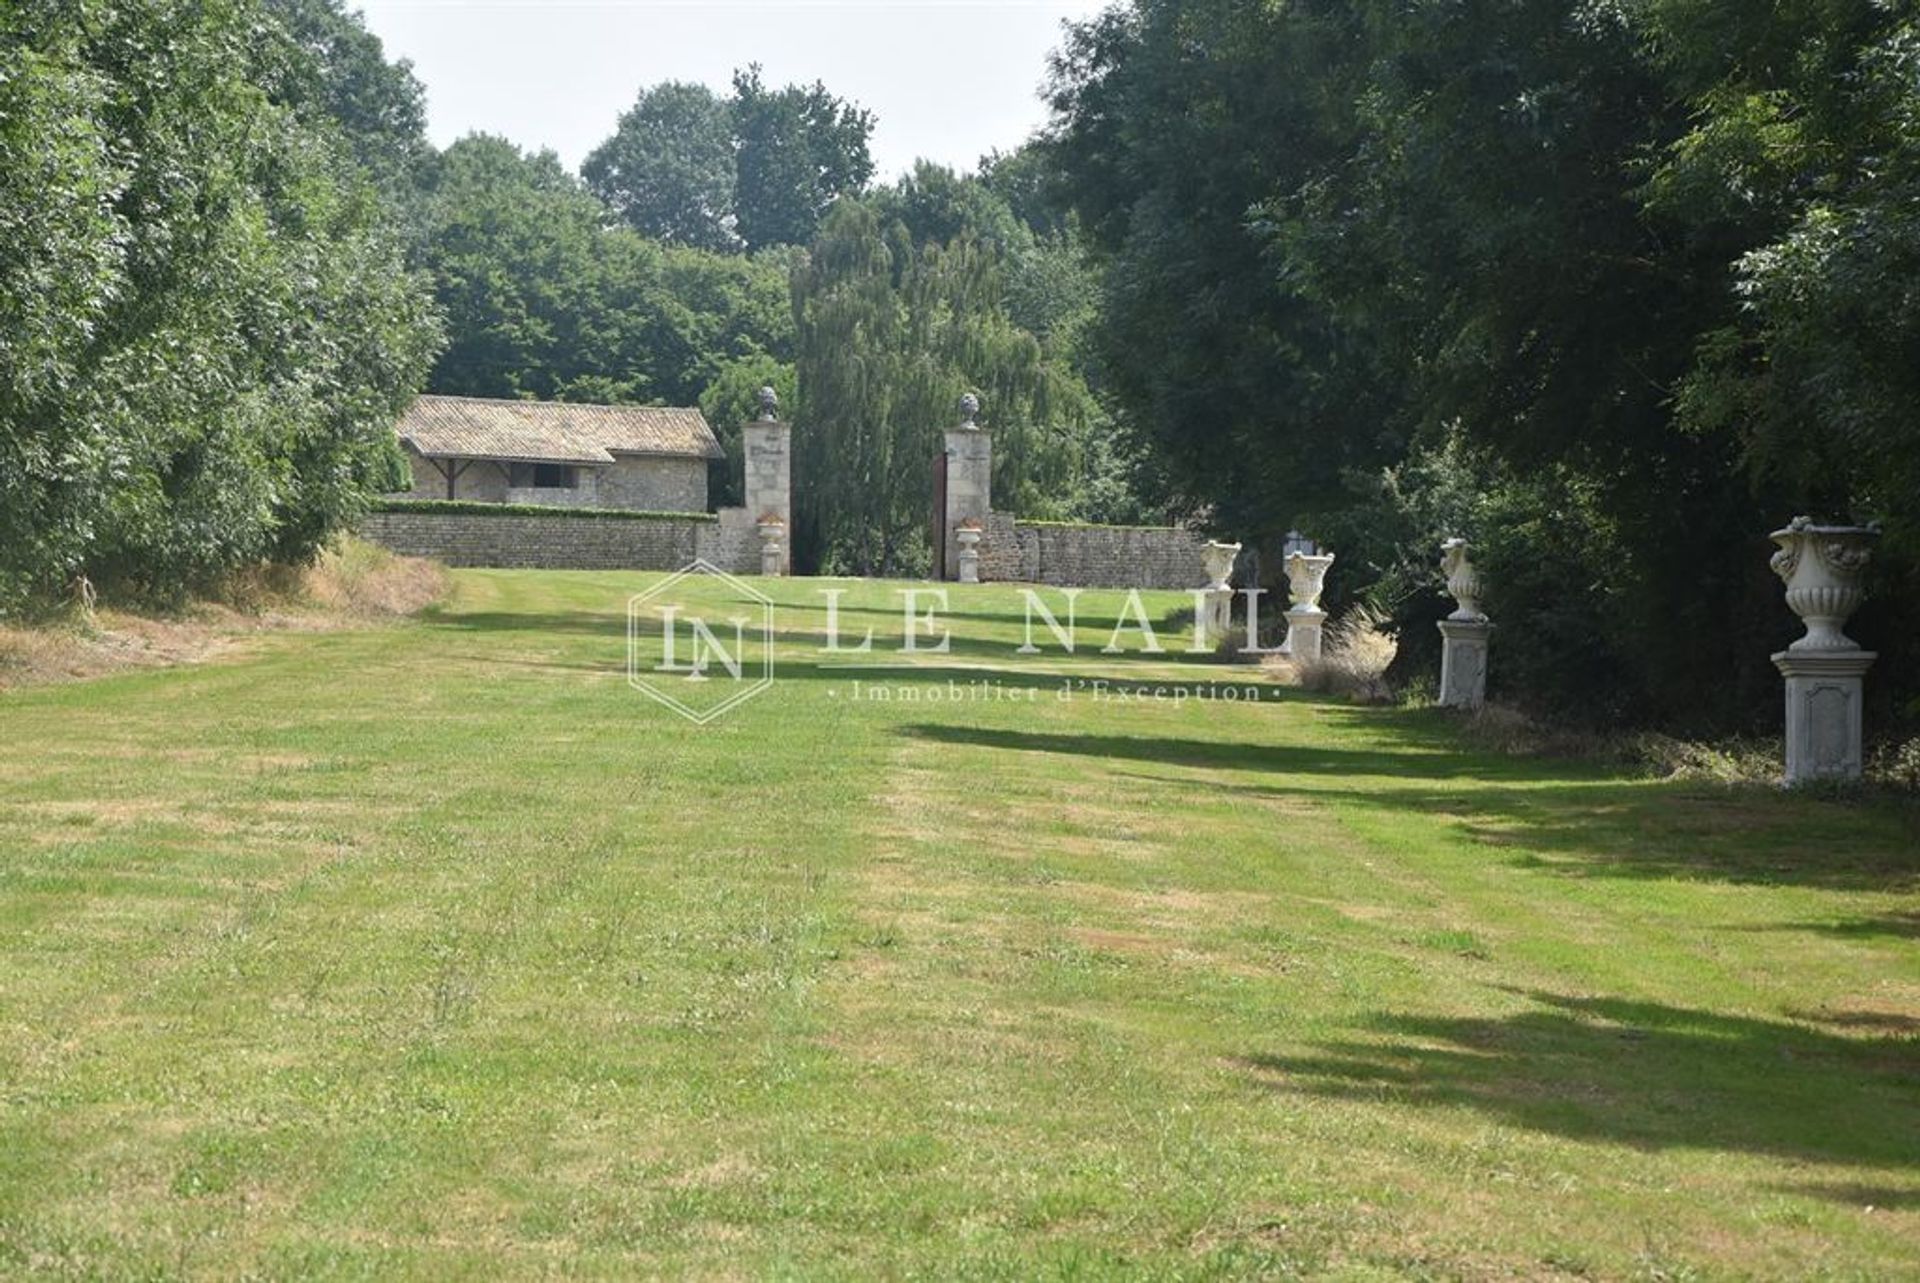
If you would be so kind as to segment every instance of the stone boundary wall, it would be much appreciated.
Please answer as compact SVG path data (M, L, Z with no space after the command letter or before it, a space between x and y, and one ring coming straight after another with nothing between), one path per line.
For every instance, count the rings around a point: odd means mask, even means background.
M697 556L720 569L737 575L757 575L761 573L761 544L757 529L758 514L743 506L719 509L712 522L703 524L697 534Z
M1027 573L1020 537L1020 525L1010 513L990 512L984 522L984 531L980 548L979 572L982 582L1033 582Z
M400 554L435 558L453 567L619 570L677 570L698 557L733 573L758 573L758 548L743 510L731 510L716 517L700 514L607 515L603 513L553 514L397 511L372 511L358 525L360 536ZM742 519L729 522L726 518L738 512Z
M732 573L747 575L759 572L759 542L752 515L744 508L726 508L715 514L634 514L599 511L531 513L523 511L424 511L414 504L404 510L372 511L359 521L360 535L397 553L434 558L454 567L671 571L699 558ZM980 566L982 580L1093 588L1190 589L1204 586L1206 579L1201 552L1205 536L1179 528L1123 527L1022 522L997 511L986 519Z
M991 514L982 546L981 574L984 580L1023 582L1065 587L1101 587L1180 590L1203 587L1207 582L1201 550L1207 540L1202 534L1181 528L1103 526L1023 522L1001 512Z

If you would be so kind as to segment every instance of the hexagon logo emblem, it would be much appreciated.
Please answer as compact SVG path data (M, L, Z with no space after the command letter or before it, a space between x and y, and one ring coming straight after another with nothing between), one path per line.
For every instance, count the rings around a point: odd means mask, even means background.
M627 601L627 670L629 686L698 725L706 725L772 686L774 674L774 602L749 584L700 558Z

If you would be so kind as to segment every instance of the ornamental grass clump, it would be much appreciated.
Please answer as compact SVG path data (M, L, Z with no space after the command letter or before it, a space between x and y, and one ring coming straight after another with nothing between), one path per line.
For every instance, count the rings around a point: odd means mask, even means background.
M1317 659L1297 664L1300 686L1311 691L1343 695L1362 703L1390 703L1394 695L1383 677L1398 651L1398 642L1388 630L1389 620L1384 613L1360 604L1348 610L1325 628L1322 655Z

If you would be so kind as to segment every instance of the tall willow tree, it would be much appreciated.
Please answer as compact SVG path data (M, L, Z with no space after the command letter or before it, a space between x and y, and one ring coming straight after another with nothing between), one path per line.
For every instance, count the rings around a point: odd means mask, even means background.
M916 249L904 225L886 224L865 204L843 200L829 213L808 256L796 266L793 285L799 390L796 549L805 563L864 574L916 573L927 566L932 462L964 392L975 391L986 405L983 425L995 431L997 505L1019 510L1030 496L1069 475L1087 406L1083 389L1046 364L1039 342L1013 324L1003 308L999 257L970 238Z

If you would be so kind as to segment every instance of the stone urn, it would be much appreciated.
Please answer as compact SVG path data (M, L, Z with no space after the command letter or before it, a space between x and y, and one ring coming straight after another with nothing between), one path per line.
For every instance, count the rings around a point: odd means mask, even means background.
M1209 541L1201 548L1207 583L1201 595L1200 628L1204 638L1210 640L1217 646L1226 644L1231 627L1233 593L1229 582L1242 544Z
M1487 619L1480 607L1481 582L1469 556L1469 542L1461 538L1449 538L1441 544L1441 567L1447 590L1457 601L1457 608L1447 617L1453 622L1479 622Z
M1297 663L1313 663L1321 659L1322 627L1326 612L1318 605L1327 572L1335 558L1332 554L1295 551L1288 552L1284 560L1287 571L1291 606L1285 613L1289 627L1283 649Z
M777 577L783 573L785 560L784 540L785 524L777 515L769 515L761 518L755 525L761 542L760 565L762 576Z
M1319 602L1328 570L1335 560L1334 554L1310 554L1296 551L1286 555L1285 562L1289 584L1290 601L1294 611L1321 613Z
M1238 543L1229 544L1210 540L1203 546L1202 553L1208 589L1228 589L1235 562L1243 546Z
M983 536L983 530L975 525L963 524L956 529L955 538L958 545L958 583L979 583L979 549Z
M1785 602L1807 625L1806 634L1790 644L1789 651L1843 651L1860 649L1857 643L1843 633L1845 622L1864 600L1863 576L1879 533L1872 527L1817 525L1803 515L1769 536L1780 549L1771 557L1771 567L1786 585Z

